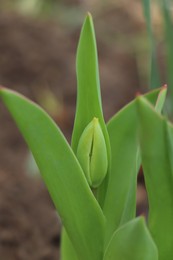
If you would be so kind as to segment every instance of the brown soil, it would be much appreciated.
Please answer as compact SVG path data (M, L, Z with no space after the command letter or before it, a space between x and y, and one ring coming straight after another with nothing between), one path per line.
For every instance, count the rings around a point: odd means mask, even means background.
M75 54L79 32L79 28L72 31L61 27L57 22L36 20L13 14L3 13L0 17L0 33L1 37L0 46L0 84L16 90L34 100L39 102L39 93L48 89L54 93L61 106L61 113L54 115L55 119L69 139L72 127L75 109L76 90L75 67ZM34 260L58 259L59 253L60 231L60 226L58 218L45 187L39 177L35 178L26 174L26 160L28 153L27 148L10 116L2 104L0 102L0 220L0 259L7 260L25 260L30 259ZM121 107L133 98L138 88L139 84L136 62L133 52L125 52L121 46L116 44L108 45L105 41L103 34L98 34L98 44L100 68L103 102L106 120L112 115ZM113 20L114 14L108 14L108 26L114 22L115 34L119 24L125 19L122 14L122 20ZM99 22L104 19L100 17L96 23L96 28L99 27ZM118 10L119 19L121 19L120 10ZM110 15L112 18L109 23Z

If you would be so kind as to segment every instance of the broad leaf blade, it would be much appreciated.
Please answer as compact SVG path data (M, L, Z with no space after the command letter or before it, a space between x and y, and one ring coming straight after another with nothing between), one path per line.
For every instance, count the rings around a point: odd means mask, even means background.
M136 101L133 101L113 117L110 121L107 126L110 140L111 148L111 154L112 158L111 163L111 168L106 197L104 206L103 210L107 220L106 237L106 244L109 240L115 230L121 225L134 218L136 211L136 197L137 175L139 169L140 163L138 138L137 129L137 123L138 125L136 110ZM158 93L160 98L158 104L162 103L164 94L166 90L165 88L161 88L161 89L153 91L146 95L147 99L155 105L157 99Z
M79 260L79 259L76 254L75 250L66 232L64 227L63 226L61 237L61 258L59 259L64 260Z
M5 89L1 89L0 94L5 104L9 110L17 124L33 154L53 201L61 217L63 223L76 251L78 258L87 260L90 259L100 260L103 242L104 224L104 216L87 183L82 170L71 149L58 128L51 119L41 108L14 92Z
M158 248L159 252L159 259L162 260L172 260L173 228L173 184L172 171L173 173L172 163L170 163L170 155L171 157L170 152L168 139L167 124L166 119L159 114L154 109L144 98L140 97L138 101L138 115L140 126L139 130L140 138L141 149L142 163L147 191L148 195L149 205L149 217L148 224L154 240ZM173 135L170 137L173 138Z
M110 146L109 139L106 126L104 121L102 109L101 97L100 90L99 73L98 64L97 49L94 28L92 18L90 14L88 14L84 22L80 36L80 38L77 53L76 67L77 73L77 102L75 119L72 137L72 148L76 155L78 143L82 133L86 126L92 121L94 117L98 118L105 140L107 148L108 160L110 160ZM101 206L103 205L104 197L107 186L107 181L109 173L109 168L108 173L105 179L102 184L97 191L97 198Z
M102 109L100 89L99 74L98 63L97 50L95 36L94 28L92 18L90 14L88 14L85 20L81 31L79 43L77 51L76 67L77 75L77 87L78 85L77 94L77 104L76 111L75 120L72 139L72 147L76 154L79 139L83 131L87 125L91 122L94 117L98 118L102 128L104 127L104 123Z
M115 232L108 246L104 256L103 260L116 260L114 259L121 260L158 260L158 252L156 247L150 234L142 217L133 220L121 227Z
M105 125L103 116L100 89L99 73L98 62L96 41L95 36L94 27L91 15L89 13L85 19L80 35L80 38L77 51L76 65L77 79L77 103L76 107L75 120L73 129L72 140L72 149L76 155L79 140L86 126L92 121L94 117L98 118L101 126L106 143L108 154L108 158L110 157L109 152L110 148L107 130ZM101 205L103 204L106 187L107 183L107 177L101 186L97 191L97 199ZM69 251L71 255L71 259L76 258L72 254L71 246L69 240L66 235L63 240L62 247L66 246L66 251L68 251L67 245L69 245Z
M110 139L111 149L111 172L108 184L104 207L103 210L107 220L106 237L106 244L110 239L110 238L119 225L131 219L135 216L136 210L136 184L137 178L136 178L138 170L136 167L137 154L138 150L136 128L136 118L135 103L133 102L122 110L109 122L107 126ZM129 204L129 200L131 201Z

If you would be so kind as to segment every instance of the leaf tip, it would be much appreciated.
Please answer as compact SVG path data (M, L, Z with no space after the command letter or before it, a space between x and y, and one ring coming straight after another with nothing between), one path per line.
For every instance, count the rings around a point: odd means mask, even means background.
M167 85L168 84L164 84L160 89L160 91L159 96L161 92L162 93L166 92L164 93L166 93L168 88Z
M0 90L1 92L4 88L5 90L5 87L1 85L0 86Z
M86 17L91 18L92 18L92 16L90 12L88 11L86 15Z
M164 84L161 89L163 89L161 90L167 89L167 84Z
M147 103L148 103L144 96L141 94L137 96L136 99L137 104L138 108L146 104Z
M93 26L93 21L91 13L88 11L86 14L86 16L84 24L86 26L88 24L90 28Z
M5 86L0 85L0 97L2 97L3 93L7 88L3 87Z
M140 90L139 92L138 90L135 94L135 97L137 97L141 96Z

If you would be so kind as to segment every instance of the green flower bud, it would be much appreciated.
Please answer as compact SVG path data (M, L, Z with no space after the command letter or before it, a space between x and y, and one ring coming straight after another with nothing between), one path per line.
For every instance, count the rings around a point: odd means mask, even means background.
M88 182L91 187L96 188L101 184L106 175L108 167L107 149L103 133L100 125L98 119L94 117L92 121L87 125L82 134L79 140L79 142L77 150L77 157L83 170L85 175Z

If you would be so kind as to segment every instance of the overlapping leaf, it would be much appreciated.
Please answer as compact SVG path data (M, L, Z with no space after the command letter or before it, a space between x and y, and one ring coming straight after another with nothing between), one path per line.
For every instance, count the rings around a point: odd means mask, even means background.
M106 237L106 243L107 243L115 230L122 224L126 222L135 217L136 209L136 198L137 174L140 166L139 153L137 127L136 101L133 101L128 105L124 108L111 119L107 126L110 139L111 149L111 172L108 185L105 203L103 210L107 220ZM166 89L164 86L159 93L159 90L156 90L146 95L147 99L154 104L156 103L157 109L161 109L163 105L165 97Z
M104 216L87 183L82 170L71 149L59 129L47 114L39 107L22 96L12 91L5 89L0 89L0 95L9 110L25 139L33 154L41 173L45 183L49 191L53 201L61 217L63 223L76 251L78 258L86 260L90 259L97 260L101 259L103 243L104 229Z
M98 118L106 141L107 150L108 154L108 158L110 157L109 152L109 143L107 130L105 125L103 116L101 99L100 90L100 84L98 64L97 49L94 28L92 18L90 14L88 14L85 19L81 32L77 52L76 64L77 80L77 101L75 119L72 137L72 149L76 155L79 140L86 126L92 121L94 117ZM75 255L73 256L72 246L67 236L63 237L63 243L62 247L66 247L66 251L69 251L71 255L71 260L75 259ZM105 192L106 186L105 181L98 192L97 190L99 203L101 204L104 199ZM69 245L69 250L67 249Z
M110 158L110 148L109 139L106 126L104 120L103 116L101 99L100 90L100 85L98 64L97 49L94 28L92 18L90 14L88 14L84 22L81 33L78 47L77 52L76 68L77 74L77 102L75 119L72 138L72 148L74 151L76 153L79 140L83 131L88 124L92 121L94 117L98 118L100 125L102 129L106 144L108 156L108 161ZM97 198L101 206L102 206L106 189L108 175L107 177L97 191Z
M76 153L79 140L83 131L88 124L92 121L94 117L98 118L103 132L106 140L108 139L106 127L104 121L102 109L101 97L100 92L100 84L98 64L97 51L94 28L92 18L90 14L88 14L84 22L80 36L77 52L76 66L77 76L77 102L75 118L72 140L72 145L73 149Z
M140 97L138 100L138 110L140 129L139 128L142 162L149 203L149 218L148 220L149 228L158 248L159 254L159 260L172 260L173 230L173 169L172 154L173 132L173 126L167 123L166 119L159 114L154 109L144 98Z
M106 250L103 260L140 260L158 260L158 251L156 246L147 228L143 218L141 217L132 220L121 227L115 232Z

